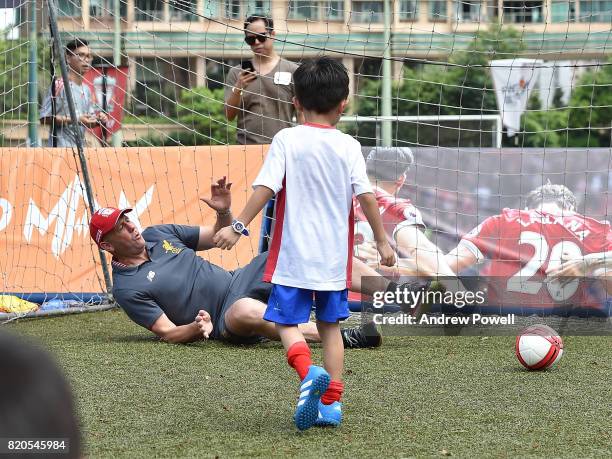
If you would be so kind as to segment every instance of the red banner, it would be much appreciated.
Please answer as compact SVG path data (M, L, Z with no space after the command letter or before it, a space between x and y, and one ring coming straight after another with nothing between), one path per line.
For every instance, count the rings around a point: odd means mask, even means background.
M90 87L95 102L99 110L105 110L108 115L108 120L104 128L100 127L91 130L97 138L103 141L108 140L109 136L120 129L123 116L123 108L127 86L128 67L105 67L101 68L93 68L84 75L84 83Z

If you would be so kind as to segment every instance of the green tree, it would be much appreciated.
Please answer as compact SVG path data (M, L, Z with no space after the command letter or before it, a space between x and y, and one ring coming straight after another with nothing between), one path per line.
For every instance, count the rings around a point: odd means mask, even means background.
M235 143L236 135L236 129L235 122L227 122L224 111L224 98L222 89L211 90L205 87L200 87L187 90L183 90L181 94L178 121L186 129L171 133L163 137L158 136L144 138L128 144L133 145L182 146L208 145L223 145Z
M612 147L612 59L602 66L586 72L579 80L570 99L567 111L567 126L569 130L568 141L568 146L577 147Z
M527 106L527 110L523 115L521 119L521 129L512 140L514 146L548 148L562 146L562 136L560 133L563 129L563 115L562 110L554 109L546 110L542 110L540 99L537 93L532 93Z
M28 89L28 42L21 40L8 40L4 38L0 40L0 71L0 89L2 97L0 97L0 116L8 118L14 118L25 117L27 113Z
M28 102L29 74L29 40L6 38L6 31L0 33L0 117L4 119L26 119L29 107ZM50 81L50 74L48 70L50 49L37 42L38 78L39 93L47 89Z
M181 99L182 107L179 114L179 122L193 131L194 145L211 145L235 143L236 137L236 127L235 122L230 122L225 118L224 99L224 93L223 89L219 89L211 90L205 87L201 87L182 91Z
M494 26L487 30L478 33L465 51L453 53L447 64L429 64L414 68L404 68L401 85L394 85L393 114L401 115L497 114L498 110L489 65L490 60L514 58L521 55L525 48L519 32L513 29ZM504 138L504 145L532 147L611 147L612 107L612 59L607 64L587 72L580 79L566 108L561 101L561 92L556 90L551 108L542 111L539 102L532 98L529 103L529 109L522 117L522 131L514 138ZM469 130L458 130L418 127L411 123L400 123L395 127L394 135L398 143L437 144L445 145L477 143L481 140ZM371 80L363 84L360 92L356 111L359 115L370 116L380 115L381 80ZM363 138L376 140L375 125L367 123L361 126L351 126L351 132L358 132Z
M494 114L498 112L489 65L490 60L516 57L524 48L519 31L509 28L502 28L496 25L487 30L478 32L465 51L456 52L446 64L427 64L415 69L405 67L401 85L395 85L393 111L394 115L431 115ZM399 123L394 133L399 142L432 144L432 142L447 145L458 144L460 134L462 146L466 144L466 137L471 136L476 145L481 143L481 134L474 132L423 127L416 128L412 123ZM381 94L379 80L363 84L357 112L361 115L380 115L380 104L378 100Z
M516 135L516 140L513 140L515 146L526 147L536 147L545 148L559 147L565 145L564 120L566 116L562 110L550 110L546 111L538 110L537 111L527 112L522 116L521 123L521 130Z

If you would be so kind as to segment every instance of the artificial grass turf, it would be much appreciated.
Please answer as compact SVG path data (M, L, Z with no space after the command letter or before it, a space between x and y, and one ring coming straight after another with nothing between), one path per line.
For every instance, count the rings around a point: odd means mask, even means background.
M37 340L54 354L72 382L80 412L87 457L250 457L254 456L349 457L409 457L413 456L500 457L550 456L555 457L612 457L611 344L610 337L565 337L565 355L556 368L545 372L523 371L513 353L513 337L388 337L381 349L347 350L343 425L338 429L314 428L299 434L292 421L298 385L297 375L287 367L280 342L238 347L215 342L175 346L153 340L149 332L131 323L121 311L114 311L14 322L4 327ZM320 362L322 349L315 344L312 356Z

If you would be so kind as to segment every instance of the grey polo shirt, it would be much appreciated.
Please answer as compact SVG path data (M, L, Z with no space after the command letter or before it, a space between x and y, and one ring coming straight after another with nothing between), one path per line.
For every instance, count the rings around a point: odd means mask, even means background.
M113 295L121 307L134 322L149 329L164 312L175 325L184 325L192 322L201 308L210 314L213 324L217 324L224 301L229 291L232 278L232 273L210 263L196 254L199 235L199 226L165 225L148 227L142 234L150 260L136 267L129 267L113 262ZM214 326L212 338L218 338L218 327Z
M70 85L75 105L77 119L81 116L87 114L94 115L96 108L90 88L84 83L80 85L70 80ZM77 143L76 138L76 134L71 124L56 126L57 147L76 147ZM55 79L56 88L55 95L56 110L55 115L66 116L70 116L69 108L66 94L62 79ZM53 117L51 88L50 86L45 95L39 116L42 118ZM83 137L87 129L82 125L80 125L81 133ZM52 146L52 137L50 136L48 142L48 146Z
M293 104L294 88L292 75L299 65L281 58L273 70L265 75L258 74L256 79L246 86L241 96L240 107L237 117L237 144L269 144L276 133L283 129L293 125L292 120L296 113ZM230 69L226 79L225 94L225 102L229 98L239 76L242 71L241 67L237 66Z

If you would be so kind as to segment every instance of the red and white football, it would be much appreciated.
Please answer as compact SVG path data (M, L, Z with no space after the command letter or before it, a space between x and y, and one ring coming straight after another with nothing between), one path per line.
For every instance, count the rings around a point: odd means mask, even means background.
M521 364L526 368L530 370L543 370L551 367L559 361L563 353L563 340L554 329L543 324L538 324L526 328L516 337L515 349L516 355Z

